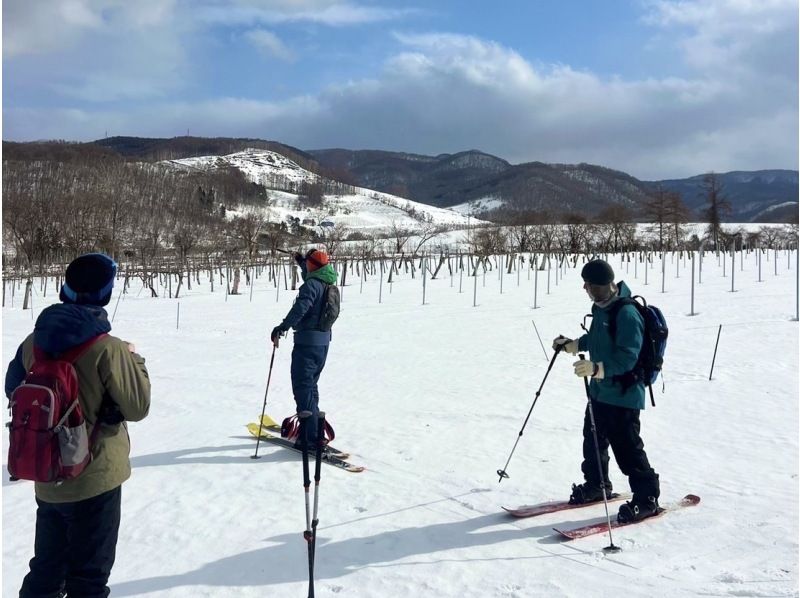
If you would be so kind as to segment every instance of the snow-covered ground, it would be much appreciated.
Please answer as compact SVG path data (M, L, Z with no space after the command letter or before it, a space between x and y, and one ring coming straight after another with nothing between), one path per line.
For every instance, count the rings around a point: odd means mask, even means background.
M316 225L325 221L333 223L337 227L344 227L347 231L388 236L394 225L399 229L417 230L423 225L398 206L405 207L407 200L392 196L388 198L381 194L367 190L363 193L325 196L324 205L319 208L307 208L301 205L296 194L281 191L271 190L269 207L264 210L268 220L275 222L286 222L288 217L299 218L301 222L311 220ZM414 204L419 213L430 214L433 224L438 225L465 228L471 223L484 223L483 221L471 220L451 211L420 204ZM230 217L240 213L234 210L229 210L225 213ZM376 200L372 195L376 195L381 200Z
M562 277L546 272L504 275L501 286L497 269L477 278L426 278L424 307L422 279L404 275L391 287L373 276L362 285L356 275L343 290L343 309L320 386L322 403L336 427L338 444L369 470L358 475L323 467L316 566L316 596L385 597L504 597L798 596L798 324L795 318L796 258L779 252L777 277L771 251L759 282L754 254L735 266L735 293L715 257L706 256L695 299L695 317L690 314L690 269L666 257L666 292L662 294L658 262L644 284L643 267L610 259L619 276L666 313L671 330L664 374L666 389L642 415L642 434L651 462L660 474L664 504L691 492L703 497L700 506L617 531L613 539L624 551L606 556L607 536L562 543L550 528L604 519L602 505L525 520L508 519L499 508L568 497L571 482L580 481L581 429L585 400L582 381L574 377L568 356L558 356L508 469L511 478L498 484L496 470L504 465L548 365L550 340L558 334L575 335L589 307L577 270L567 269ZM177 300L148 298L136 289L118 303L113 333L135 343L146 359L153 385L152 411L145 421L131 425L133 477L124 485L122 525L112 583L112 596L247 597L306 595L307 569L301 463L294 453L262 444L260 460L250 460L255 444L243 427L261 412L270 353L266 335L288 310L294 293L273 288L263 275L239 297L210 292L206 283L180 299L180 328L176 330ZM15 595L32 553L35 508L32 484L3 478L3 595ZM35 312L21 311L19 290L12 308L8 288L3 316L3 359L6 364L43 306L56 298L35 296ZM278 348L266 410L278 419L293 411L289 373L291 340ZM708 379L719 324L723 325L712 381ZM612 462L614 489L625 490L626 482ZM538 309L532 309L535 277ZM540 346L533 319L547 351Z
M448 208L461 214L470 216L501 207L506 203L503 200L494 196L488 196L483 198L477 199L452 206Z

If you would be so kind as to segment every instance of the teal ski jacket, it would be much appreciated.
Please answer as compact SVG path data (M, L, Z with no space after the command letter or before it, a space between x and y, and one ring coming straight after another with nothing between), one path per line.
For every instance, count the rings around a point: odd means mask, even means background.
M620 383L613 381L613 377L630 371L636 363L643 343L644 325L643 319L634 306L625 304L618 310L616 325L616 338L612 339L609 329L609 310L613 302L604 308L592 305L592 319L589 331L578 339L579 351L589 351L589 359L595 363L602 362L604 371L604 379L591 378L590 393L593 399L603 403L640 410L645 408L645 387L642 383L635 384L624 392ZM621 280L618 284L618 297L631 297L631 290Z

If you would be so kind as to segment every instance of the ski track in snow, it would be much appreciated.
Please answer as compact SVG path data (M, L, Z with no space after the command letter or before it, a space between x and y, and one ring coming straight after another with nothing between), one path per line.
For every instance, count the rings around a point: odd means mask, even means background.
M511 478L498 484L496 470L504 465L548 364L530 321L534 319L546 348L558 333L574 337L589 306L577 270L569 269L557 282L553 271L548 295L545 271L538 274L538 309L533 310L533 274L505 275L501 295L497 269L477 278L477 307L473 307L473 278L465 276L460 295L458 277L427 280L426 305L422 306L422 280L404 275L390 287L384 280L380 305L378 277L344 287L342 313L320 383L321 403L337 430L336 443L369 469L360 475L322 468L316 567L317 597L437 597L798 596L798 324L795 320L795 260L780 254L778 277L766 260L760 284L753 254L736 271L736 293L714 259L706 258L693 318L689 314L691 270L675 279L675 265L667 256L665 294L658 263L649 273L649 286L643 285L643 270L609 259L618 276L666 313L670 328L664 391L656 384L656 404L642 413L642 434L651 462L661 476L662 501L671 502L690 492L702 497L701 505L613 534L623 552L606 556L607 535L563 543L552 534L552 526L576 526L604 519L603 505L520 520L507 517L499 508L562 499L580 476L581 425L585 403L582 382L573 376L570 356L558 356L508 469ZM205 597L306 595L307 570L301 464L295 453L262 444L260 461L250 460L255 444L244 426L260 414L270 354L266 335L288 310L295 293L274 288L264 274L238 297L210 291L205 281L180 299L180 329L176 331L177 300L148 298L135 287L120 301L112 333L134 343L146 358L154 389L150 417L131 426L133 476L123 487L123 521L111 584L113 596ZM32 485L3 477L3 595L15 595L32 554L35 506ZM278 349L266 411L278 420L293 411L289 373L291 339ZM6 364L32 325L31 312L21 310L19 289L12 308L9 288L3 313L3 359ZM723 325L712 382L708 378L718 325ZM55 299L51 290L46 298L35 294L33 316ZM628 487L612 459L611 478L617 491Z

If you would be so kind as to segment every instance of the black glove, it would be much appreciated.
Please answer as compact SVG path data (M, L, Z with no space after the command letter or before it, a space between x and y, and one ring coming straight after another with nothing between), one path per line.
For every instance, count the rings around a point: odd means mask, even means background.
M104 393L99 412L97 417L97 421L108 426L120 424L125 419L119 407L111 398L107 393Z
M294 259L298 265L300 267L305 260L304 256L298 252L295 252L293 256Z
M286 331L281 325L274 327L271 333L271 337L270 337L272 342L275 343Z

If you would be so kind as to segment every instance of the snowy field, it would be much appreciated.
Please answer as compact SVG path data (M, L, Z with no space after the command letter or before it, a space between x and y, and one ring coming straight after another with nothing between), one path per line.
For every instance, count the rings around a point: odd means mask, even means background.
M795 318L796 258L779 252L777 276L771 251L759 282L754 254L735 266L735 293L715 257L707 255L690 317L690 266L666 258L666 292L662 294L659 263L649 272L646 287L642 265L621 266L619 256L610 260L619 277L665 312L671 329L664 374L666 389L642 415L642 434L651 462L661 477L663 504L693 492L702 497L701 505L615 532L621 553L606 556L607 535L562 543L550 528L603 520L603 505L522 520L510 520L499 508L567 498L571 483L580 481L581 428L585 401L583 382L572 374L571 357L559 355L508 469L511 478L498 484L496 470L504 465L548 365L550 340L559 333L575 337L589 306L577 270L567 269L556 285L556 273L538 272L538 309L533 309L534 276L527 270L502 277L495 270L477 278L477 307L473 307L473 278L455 278L427 279L425 306L421 279L404 276L391 287L372 278L361 285L356 275L343 291L343 309L320 386L322 403L337 431L336 445L353 453L352 460L369 468L358 475L323 466L316 565L317 597L463 597L798 596L798 324ZM207 283L180 300L180 328L176 330L177 300L148 298L136 288L118 303L113 334L135 343L146 359L154 387L149 418L131 426L133 477L124 485L122 526L112 581L112 596L229 597L306 596L307 564L301 462L294 453L262 444L260 461L250 460L255 445L243 425L256 419L262 407L270 353L266 335L288 310L294 296L261 277L238 297L209 291ZM3 596L15 596L33 549L35 507L32 484L3 477ZM293 412L289 372L291 339L278 348L266 410L277 419ZM3 363L7 363L33 323L31 312L20 310L20 295L3 309ZM723 324L713 380L708 379L719 324ZM626 483L612 460L611 477L616 490L626 490ZM34 318L52 297L35 298ZM548 351L543 352L532 319Z

